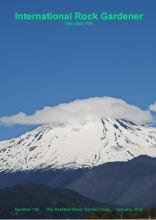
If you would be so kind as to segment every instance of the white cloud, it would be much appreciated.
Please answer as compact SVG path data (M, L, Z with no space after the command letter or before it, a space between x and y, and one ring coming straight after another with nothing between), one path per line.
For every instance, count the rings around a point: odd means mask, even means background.
M60 104L56 106L49 107L45 107L41 110L37 110L34 114L30 115L24 114L26 113L21 112L15 115L2 117L0 119L0 123L5 125L24 124L42 124L52 122L71 122L86 123L87 121L100 119L98 118L102 117L106 117L123 118L134 122L139 124L149 122L153 119L150 111L143 110L136 106L128 104L124 100L110 97L95 97L91 98L79 100L76 100L68 103Z
M156 102L154 103L149 106L149 110L155 112L156 112Z

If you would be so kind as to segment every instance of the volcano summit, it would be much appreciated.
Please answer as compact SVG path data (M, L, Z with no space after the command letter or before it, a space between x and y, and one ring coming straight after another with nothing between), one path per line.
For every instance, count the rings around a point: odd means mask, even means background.
M147 155L152 157L156 157L156 128L143 126L144 125L137 125L130 121L111 118L99 118L99 120L89 122L85 124L73 123L50 123L40 126L33 130L13 139L0 142L0 171L10 172L38 170L57 169L73 169L97 166L108 162L123 161L127 161L132 159L141 155Z

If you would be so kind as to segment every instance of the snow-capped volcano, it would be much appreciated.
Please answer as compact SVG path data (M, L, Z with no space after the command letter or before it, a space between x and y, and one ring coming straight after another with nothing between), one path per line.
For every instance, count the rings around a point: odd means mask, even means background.
M10 171L12 172L22 170L29 170L48 169L52 168L57 169L64 168L73 169L81 167L90 167L99 165L107 162L122 161L127 161L135 157L142 155L147 155L152 157L156 157L156 128L137 125L129 121L109 118L99 118L99 121L93 121L83 124L64 123L60 124L52 123L43 125L16 138L9 140L0 142L0 171Z

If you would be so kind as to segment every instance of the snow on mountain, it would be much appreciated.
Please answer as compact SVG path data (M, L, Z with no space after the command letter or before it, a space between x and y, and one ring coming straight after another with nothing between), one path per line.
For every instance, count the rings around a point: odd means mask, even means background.
M135 157L142 155L147 155L152 157L156 157L156 128L137 125L129 121L109 118L102 118L98 121L94 121L83 124L78 124L66 123L60 124L52 123L43 125L16 138L9 140L0 142L0 171L12 172L21 170L22 171L45 169L59 169L63 168L72 169L83 167L93 167L107 162L122 161L128 161Z

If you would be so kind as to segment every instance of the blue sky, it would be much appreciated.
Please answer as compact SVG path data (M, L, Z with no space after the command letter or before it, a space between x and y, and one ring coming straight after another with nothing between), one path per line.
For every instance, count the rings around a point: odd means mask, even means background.
M38 109L42 109L45 106L50 106L80 98L85 98L97 96L108 96L120 98L143 109L147 109L149 105L156 100L156 94L155 90L156 80L156 31L155 27L156 13L156 4L155 0L148 1L144 0L89 0L82 1L78 0L16 0L1 0L0 7L0 98L0 117L7 115L12 115L21 112L31 114ZM94 11L99 12L103 11L116 12L144 13L144 19L140 22L99 22L90 27L65 27L63 23L45 22L16 22L14 19L14 12L31 12L42 13L51 11L64 12L75 11L90 12ZM0 139L9 138L20 134L30 127L17 125L12 127L0 126Z

